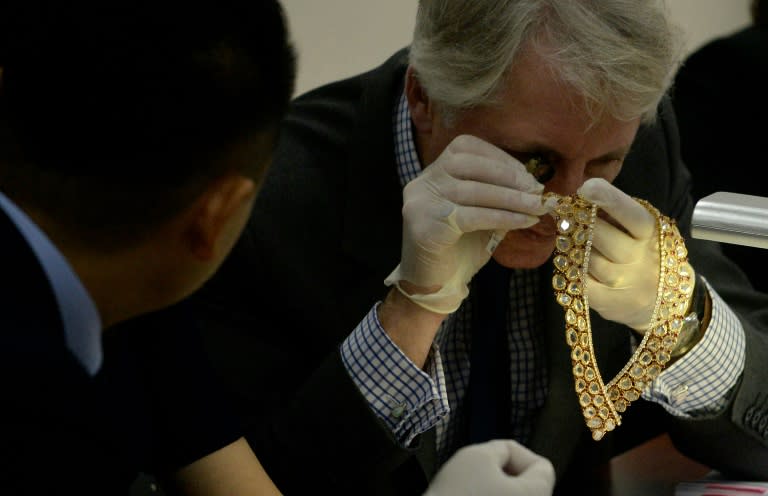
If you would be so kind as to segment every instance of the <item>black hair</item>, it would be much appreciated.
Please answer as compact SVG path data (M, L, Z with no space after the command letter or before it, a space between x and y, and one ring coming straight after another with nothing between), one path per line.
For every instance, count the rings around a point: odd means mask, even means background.
M2 72L0 95L0 190L23 205L30 205L81 231L116 242L129 242L187 205L212 180L233 165L223 158L238 144L251 140L259 145L249 172L257 178L265 172L279 126L294 89L295 59L282 6L275 0L132 1L128 0L5 0L5 11L0 11L0 65Z

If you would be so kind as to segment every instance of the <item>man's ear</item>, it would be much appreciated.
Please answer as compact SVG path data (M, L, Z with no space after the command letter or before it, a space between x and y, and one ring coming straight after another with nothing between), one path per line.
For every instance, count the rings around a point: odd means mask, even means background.
M419 81L417 76L413 68L409 66L406 73L405 87L405 91L412 120L416 128L417 133L422 134L429 134L432 130L435 109L429 97Z
M237 217L243 215L243 209L250 205L257 191L256 184L252 179L236 174L228 174L213 182L198 199L190 215L185 237L194 256L205 261L213 259L222 245L222 237L233 235L231 229L227 229L231 223L241 221Z

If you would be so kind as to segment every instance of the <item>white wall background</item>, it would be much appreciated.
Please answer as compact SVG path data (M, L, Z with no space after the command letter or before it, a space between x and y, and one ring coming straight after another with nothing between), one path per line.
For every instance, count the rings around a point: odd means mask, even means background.
M298 55L299 64L296 93L301 93L329 81L352 75L376 66L397 49L407 45L411 37L417 0L282 0ZM685 29L688 50L691 51L710 39L736 30L749 22L749 0L667 0L673 19Z
M703 43L715 37L732 32L750 23L750 0L667 0L673 20L681 25L687 34L689 51L699 47Z

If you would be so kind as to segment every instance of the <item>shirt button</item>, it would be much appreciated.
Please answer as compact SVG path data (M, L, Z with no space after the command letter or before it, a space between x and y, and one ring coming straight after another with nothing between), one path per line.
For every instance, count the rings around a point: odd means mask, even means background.
M389 415L393 418L398 419L402 417L407 407L406 403L403 402L393 407Z
M670 398L673 404L677 404L683 402L687 398L688 394L688 388L687 384L681 384L674 389L671 394Z

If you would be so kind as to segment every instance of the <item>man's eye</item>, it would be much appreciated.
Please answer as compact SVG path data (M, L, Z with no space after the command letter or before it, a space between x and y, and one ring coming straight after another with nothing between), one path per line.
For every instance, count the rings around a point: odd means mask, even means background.
M540 156L535 156L526 161L525 166L527 171L533 175L535 179L541 183L545 183L554 177L555 167L549 163Z

